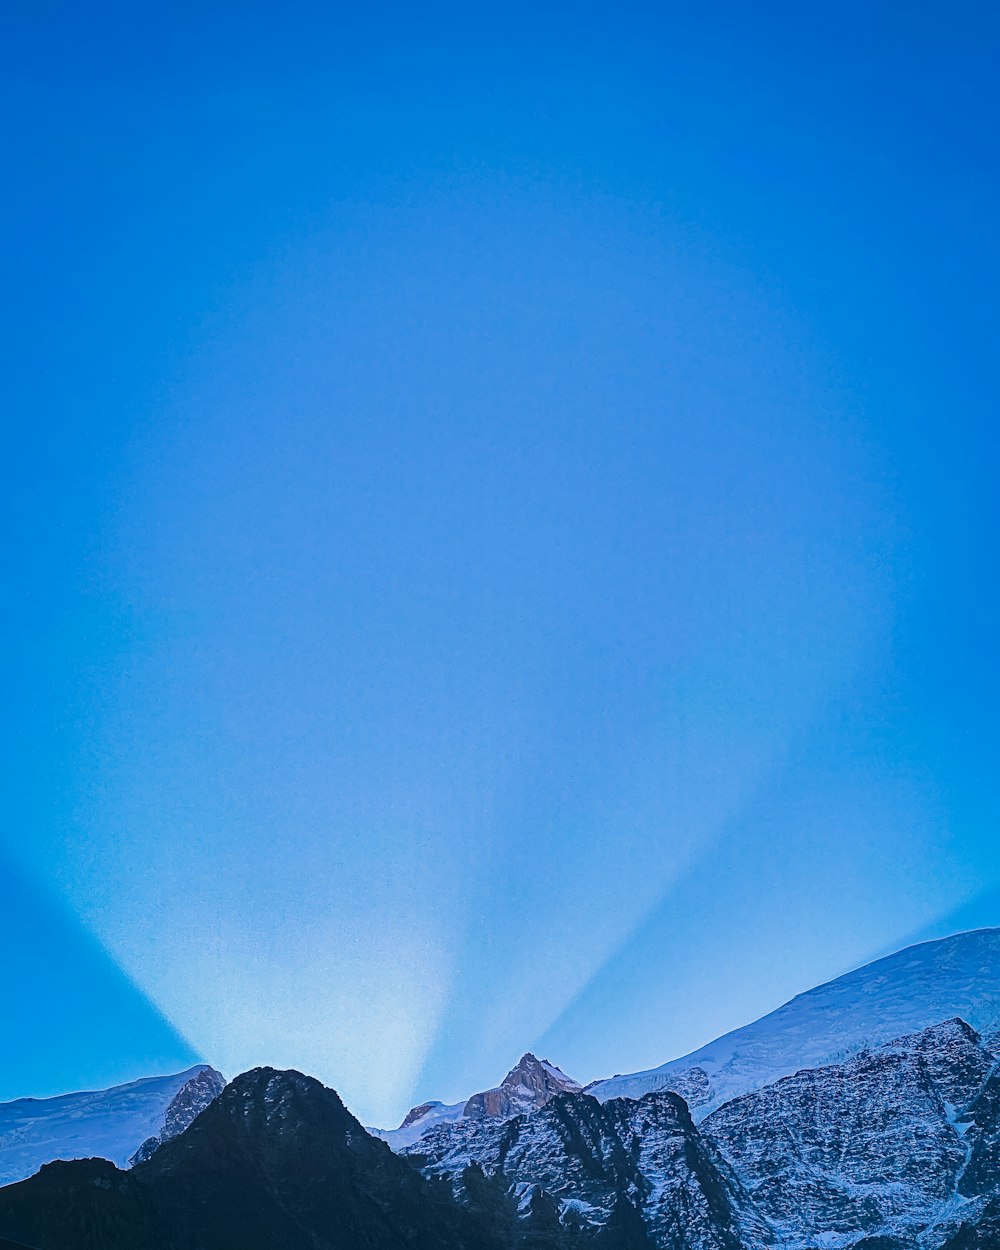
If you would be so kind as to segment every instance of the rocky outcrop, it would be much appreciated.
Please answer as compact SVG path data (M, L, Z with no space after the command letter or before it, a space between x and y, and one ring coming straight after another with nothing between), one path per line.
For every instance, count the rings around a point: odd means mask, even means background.
M956 1019L836 1065L802 1072L726 1104L703 1121L702 1130L716 1144L750 1192L759 1211L786 1241L803 1246L818 1238L854 1241L873 1236L915 1237L947 1213L954 1202L968 1158L964 1127L957 1122L958 1110L974 1099L992 1070L994 1060L969 1025Z
M470 1118L433 1130L410 1150L410 1157L428 1176L447 1177L459 1199L472 1202L488 1182L514 1202L526 1235L540 1236L541 1227L554 1225L577 1236L603 1237L609 1245L621 1238L651 1247L692 1250L734 1250L767 1244L772 1238L736 1177L709 1141L698 1132L681 1097L665 1091L639 1100L613 1100L603 1105L587 1094L559 1094L532 1113L523 1113L505 1121L488 1117Z

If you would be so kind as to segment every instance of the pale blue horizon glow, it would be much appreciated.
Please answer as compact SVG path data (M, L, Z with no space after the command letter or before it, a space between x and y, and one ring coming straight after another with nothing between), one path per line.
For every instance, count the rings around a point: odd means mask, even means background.
M29 119L8 146L8 235L25 245L11 262L12 572L8 635L10 798L0 839L13 957L9 975L38 1040L3 1055L0 1098L108 1083L203 1058L230 1074L260 1063L303 1068L336 1087L364 1122L391 1126L417 1100L453 1100L494 1083L529 1048L583 1080L660 1064L905 941L1000 920L997 834L995 376L992 358L996 128L987 107L996 18L950 8L860 5L809 14L794 6L537 10L338 13L316 6L137 13L110 3L84 17L63 5L19 18L6 55L8 115Z

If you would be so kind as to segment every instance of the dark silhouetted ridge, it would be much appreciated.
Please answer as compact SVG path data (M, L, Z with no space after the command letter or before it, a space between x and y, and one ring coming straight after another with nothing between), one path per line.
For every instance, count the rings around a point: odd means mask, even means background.
M439 1185L427 1180L383 1143L369 1136L333 1091L301 1073L260 1068L237 1077L185 1130L127 1173L100 1159L48 1164L33 1178L0 1191L0 1233L46 1250L239 1250L492 1250L496 1243Z

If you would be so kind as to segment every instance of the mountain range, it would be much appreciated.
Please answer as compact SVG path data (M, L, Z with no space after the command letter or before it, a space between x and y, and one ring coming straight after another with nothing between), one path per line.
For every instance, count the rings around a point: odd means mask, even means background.
M0 1189L0 1236L42 1250L331 1250L414 1247L653 1250L1000 1250L1000 930L981 930L906 949L800 996L759 1021L656 1069L581 1085L548 1061L526 1053L497 1086L452 1104L422 1103L393 1131L364 1130L332 1091L300 1073L257 1069L226 1085L209 1067L95 1094L0 1105L0 1177L13 1178L52 1158L35 1175Z
M864 1050L956 1016L964 1019L990 1040L1000 1033L1000 929L985 929L911 946L803 993L759 1020L727 1034L685 1056L648 1070L591 1082L585 1089L601 1101L619 1097L636 1098L664 1088L682 1094L698 1122L725 1102L800 1070L836 1063ZM428 1130L471 1114L482 1095L474 1095L451 1105L430 1101L413 1108L396 1130L372 1130L398 1149L414 1144ZM527 1055L503 1080L500 1088L519 1083ZM552 1065L547 1065L567 1089L581 1087Z
M651 1246L813 1247L868 1246L874 1237L880 1250L944 1246L965 1224L981 1222L991 1197L1000 1192L1000 1078L995 1057L972 1026L957 1018L858 1054L841 1064L804 1070L723 1105L696 1126L684 1100L663 1088L636 1099L559 1095L533 1114L486 1121L469 1118L434 1129L404 1151L425 1174L446 1179L460 1198L470 1163L489 1176L502 1175L516 1193L557 1200L561 1221L596 1230L607 1225L618 1205L627 1200L644 1222Z

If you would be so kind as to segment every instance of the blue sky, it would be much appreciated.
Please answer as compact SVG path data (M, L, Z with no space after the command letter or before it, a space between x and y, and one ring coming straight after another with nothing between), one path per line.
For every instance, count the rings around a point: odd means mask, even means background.
M0 1098L106 1083L207 1058L229 1074L263 1061L316 1072L368 1122L394 1123L412 1102L488 1086L529 1046L583 1079L660 1063L905 940L1000 921L997 839L996 170L996 14L983 5L793 5L341 6L38 4L11 17L3 49L7 361L6 796L0 853L8 989L26 1020L0 1056Z

